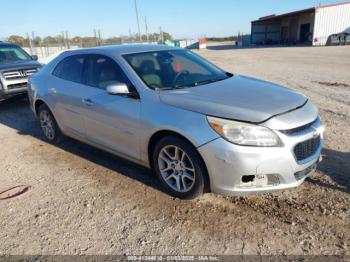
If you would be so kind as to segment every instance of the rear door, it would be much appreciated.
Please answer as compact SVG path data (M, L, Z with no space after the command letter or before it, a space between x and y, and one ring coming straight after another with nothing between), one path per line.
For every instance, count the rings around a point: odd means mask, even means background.
M118 64L112 58L102 55L90 55L89 60L87 83L89 91L82 98L90 103L85 105L83 111L86 130L86 135L88 139L105 147L123 154L135 159L140 159L139 139L141 130L140 129L140 99L108 94L106 90L108 85L119 83L126 83L130 89L134 87Z
M54 109L57 119L62 129L67 132L80 136L85 136L85 131L84 122L81 110L82 106L82 96L85 92L84 81L85 83L84 74L87 59L87 55L72 55L62 60L56 67L53 72L53 77L48 90L55 104Z

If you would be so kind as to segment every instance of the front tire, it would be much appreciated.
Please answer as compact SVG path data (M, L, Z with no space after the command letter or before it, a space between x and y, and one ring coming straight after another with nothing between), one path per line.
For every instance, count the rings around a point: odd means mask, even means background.
M197 150L189 143L183 139L175 136L168 136L161 139L156 145L153 154L153 167L158 178L168 193L172 196L182 199L193 199L204 193L208 183L206 170L203 162Z
M51 143L53 144L57 144L62 140L63 136L62 132L61 132L53 115L48 107L44 104L39 107L38 112L38 116L40 124L41 127L46 139Z

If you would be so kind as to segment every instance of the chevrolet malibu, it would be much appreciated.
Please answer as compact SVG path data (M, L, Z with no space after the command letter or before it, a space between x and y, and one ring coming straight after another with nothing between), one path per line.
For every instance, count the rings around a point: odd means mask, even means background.
M323 142L323 129L317 110L307 97L293 90L265 81L226 72L192 52L184 49L154 45L121 45L77 50L64 52L52 61L30 79L28 95L33 112L37 116L46 139L52 143L58 143L63 136L68 136L153 169L166 191L174 197L189 199L208 191L228 195L238 195L270 192L299 186L316 167L320 159Z

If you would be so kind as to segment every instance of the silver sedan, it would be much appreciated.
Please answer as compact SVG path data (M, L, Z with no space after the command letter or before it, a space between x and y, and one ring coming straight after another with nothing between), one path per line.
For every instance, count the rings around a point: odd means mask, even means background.
M38 117L42 129L49 143L57 143L66 135L153 169L165 189L173 196L188 199L209 191L229 195L239 195L253 193L264 193L298 186L314 171L319 161L323 144L323 130L317 109L304 95L276 84L226 72L191 51L178 48L154 45L121 45L69 51L62 53L31 78L28 92L33 112Z

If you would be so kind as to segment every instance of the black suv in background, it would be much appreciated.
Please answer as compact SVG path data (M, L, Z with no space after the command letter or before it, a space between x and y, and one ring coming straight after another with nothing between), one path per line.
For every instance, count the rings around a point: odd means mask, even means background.
M18 94L22 94L27 92L27 85L28 77L33 74L36 73L41 66L39 62L37 62L37 56L31 56L18 46L14 44L6 42L0 42L0 101Z

